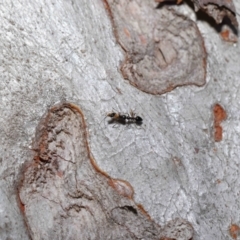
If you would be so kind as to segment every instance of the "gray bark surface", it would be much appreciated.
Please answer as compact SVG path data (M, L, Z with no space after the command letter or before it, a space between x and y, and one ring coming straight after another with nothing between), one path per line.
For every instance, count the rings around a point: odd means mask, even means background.
M162 228L149 218L149 216L138 207L131 198L132 194L128 195L131 190L128 185L121 181L116 179L112 179L106 174L99 170L94 160L90 155L87 140L86 126L81 110L72 104L66 103L52 107L39 124L37 131L34 147L36 154L33 160L24 167L22 183L19 187L19 196L23 210L27 227L32 239L150 239L159 239L162 237L169 237L181 240L187 239L191 239L193 235L193 230L190 224L185 221L178 219L169 222L166 226Z
M82 1L10 1L0 3L0 48L1 73L0 90L0 222L0 239L72 239L82 216L91 219L84 196L88 196L87 189L81 189L80 197L76 193L77 185L74 176L80 177L83 169L78 164L87 164L95 181L89 194L96 194L97 179L103 188L99 192L99 199L104 202L93 201L89 209L98 209L97 206L116 206L116 212L112 212L112 217L120 225L128 219L144 219L163 240L164 231L175 232L176 226L194 229L193 240L220 239L224 240L237 239L240 224L239 185L239 167L240 141L239 114L240 46L222 41L215 29L204 21L197 21L194 10L185 5L174 7L175 11L184 14L198 25L208 53L206 83L203 87L191 86L183 86L165 94L156 96L142 92L123 79L120 70L120 64L124 59L124 53L117 43L109 16L103 2L98 0ZM56 181L51 179L41 186L31 195L32 188L36 187L26 176L26 166L31 166L38 149L34 149L38 131L37 127L47 110L57 103L66 101L75 103L83 112L88 137L83 141L74 140L75 145L88 141L90 153L99 167L113 179L123 179L122 185L131 184L132 188L122 187L116 191L108 184L104 174L98 176L96 171L84 157L84 153L71 153L76 158L76 163L70 163L63 160L67 182ZM144 120L142 126L110 125L105 118L107 112L116 112L129 113L131 109ZM225 110L227 115L226 120L221 122L223 134L221 141L216 142L214 138L214 117L213 108L214 104L220 104ZM101 223L106 223L106 228L111 229L112 225L106 220L106 215L98 212L105 220L97 219L96 224L99 228L99 236L106 236L101 230ZM140 211L140 203L150 216L151 220ZM240 13L240 2L235 0L236 13ZM68 226L55 236L55 230L60 230L61 226ZM136 233L143 233L130 223ZM72 125L70 120L63 129ZM44 177L41 172L36 170L40 177ZM118 229L116 233L127 233ZM131 197L134 188L134 202ZM90 234L98 237L93 230ZM144 234L136 237L147 238ZM70 211L68 216L65 210ZM114 238L111 234L109 240Z

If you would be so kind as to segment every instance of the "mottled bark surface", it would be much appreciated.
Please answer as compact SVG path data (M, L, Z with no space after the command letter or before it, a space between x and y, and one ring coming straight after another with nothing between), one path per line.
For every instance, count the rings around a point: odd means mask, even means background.
M215 20L218 24L222 22L224 18L229 18L232 24L236 29L235 30L239 29L238 28L238 22L236 16L236 10L234 4L231 0L191 0L194 5L195 11L197 11L201 10L207 14ZM172 2L175 0L154 0L157 2L162 3L168 2ZM178 4L182 3L183 0L176 0L177 5Z
M228 17L231 21L233 25L234 25L237 30L238 26L238 22L236 16L236 10L232 0L193 0L194 6L196 11L198 11L200 9L204 11L210 16L214 18L214 19L217 23L221 23L223 21L224 17Z
M162 237L170 237L181 240L187 239L191 239L193 235L193 230L190 224L180 219L168 223L165 228L158 225L153 221L134 202L126 193L129 192L129 186L118 180L111 179L108 175L101 172L96 165L95 160L91 158L87 141L86 127L81 110L72 104L65 103L51 108L40 123L37 130L34 148L37 153L32 161L23 170L23 179L20 188L20 199L21 203L24 207L23 212L32 239L159 239ZM119 194L118 187L120 184L123 194ZM113 180L115 184L110 184Z
M206 54L203 40L196 24L185 16L179 14L173 9L165 7L157 9L155 3L150 1L145 2L139 1L114 1L108 0L109 11L113 24L117 40L125 52L125 59L121 67L122 74L133 85L143 91L152 94L161 94L165 92L170 91L178 86L192 84L200 86L204 85L206 74Z
M203 87L191 86L183 86L158 96L143 92L130 84L123 77L120 69L125 57L125 53L115 37L112 23L106 7L102 1L97 0L61 1L38 1L32 2L22 1L4 1L0 6L0 78L0 234L0 239L47 239L65 236L65 239L78 233L81 220L90 230L93 226L87 219L95 223L98 230L85 231L93 236L105 236L98 224L105 224L112 235L114 231L120 234L119 230L113 229L114 221L124 235L139 229L133 237L147 234L160 233L159 239L174 239L173 235L161 235L171 223L170 233L175 233L176 226L193 229L193 240L219 239L226 240L239 238L240 215L239 194L239 176L240 132L239 127L240 47L222 40L216 30L205 21L198 21L193 9L184 4L170 7L176 12L195 22L202 37L208 55L207 62L206 83ZM80 108L84 116L88 138L83 141L77 141L83 136L81 115L72 108L66 124L62 124L59 117L54 123L66 131L55 132L57 138L47 135L51 141L44 144L50 151L44 152L36 140L42 138L38 126L49 126L48 133L57 128L45 124L41 125L41 118L59 102L73 102ZM143 118L142 126L109 124L105 118L107 112L115 111L129 114L131 110ZM89 163L90 155L105 174L100 173ZM226 118L218 118L218 111L214 111L214 106L221 106ZM216 142L215 129L221 126L221 140ZM142 220L149 224L150 232L144 232ZM240 12L240 1L234 1L236 12ZM87 140L91 156L84 148ZM85 174L87 168L92 178ZM127 219L134 219L130 226ZM74 138L77 148L71 144ZM101 187L95 189L99 180ZM67 142L62 146L61 139ZM88 185L90 179L94 184ZM63 231L58 235L61 227ZM136 227L138 221L142 222Z

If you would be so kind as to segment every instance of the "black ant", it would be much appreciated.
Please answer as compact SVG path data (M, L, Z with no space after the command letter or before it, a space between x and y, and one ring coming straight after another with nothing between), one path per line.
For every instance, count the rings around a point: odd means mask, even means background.
M130 111L130 115L128 114L124 114L113 112L107 114L107 117L109 117L112 119L108 122L112 123L117 122L115 123L128 124L134 123L138 125L141 125L143 120L140 116L136 116L136 114L132 111Z

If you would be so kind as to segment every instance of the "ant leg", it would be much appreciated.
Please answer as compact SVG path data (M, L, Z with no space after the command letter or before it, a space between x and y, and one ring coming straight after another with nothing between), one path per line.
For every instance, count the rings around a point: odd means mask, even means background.
M130 109L130 116L133 118L137 117L136 116L135 110Z
M121 112L116 110L117 109L112 108L112 112L114 112L120 115L121 115Z
M121 125L116 123L111 127L115 128L119 128L119 125Z
M105 119L109 116L106 115L99 124L99 128L100 127L102 122L104 121L104 125L106 129Z

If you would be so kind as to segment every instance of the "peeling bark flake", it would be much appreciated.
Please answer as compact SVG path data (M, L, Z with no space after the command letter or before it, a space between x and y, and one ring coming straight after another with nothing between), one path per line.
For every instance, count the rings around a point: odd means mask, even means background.
M213 107L214 123L214 140L217 142L221 141L222 139L223 130L221 124L222 121L226 119L227 115L226 112L220 104L215 104L214 109Z
M229 229L230 236L235 240L236 240L240 233L240 227L239 226L235 224L231 224L230 228Z
M191 84L201 86L205 84L206 66L206 53L203 40L196 24L185 16L180 15L170 8L165 7L157 9L154 2L149 1L131 0L124 0L118 1L110 0L106 0L108 4L108 8L113 24L114 31L117 41L125 52L125 59L121 66L121 70L124 78L129 80L132 85L145 92L152 94L161 94L170 91L179 86L187 85Z
M223 23L222 22L225 17L228 17L235 28L238 29L238 22L236 16L236 10L232 0L190 0L193 2L194 6L196 12L200 10L200 9L214 19L217 24ZM175 0L155 0L155 1L160 3L167 2L172 2ZM178 4L182 2L182 0L176 0L174 1Z
M133 200L133 189L130 184L122 180L112 179L105 173L99 169L94 159L90 157L90 152L87 140L87 135L86 126L82 112L77 106L69 103L64 103L52 107L43 118L40 122L36 132L35 147L37 153L33 160L25 167L19 190L20 205L31 239L49 239L53 240L58 239L105 239L142 239L157 240L166 235L166 228L160 226L150 219L148 215ZM189 223L184 220L179 220L182 222L181 229L176 230L179 226L179 224L166 225L172 235L173 230L179 234L179 231L185 236L193 235L193 230ZM180 238L185 240L190 238Z

